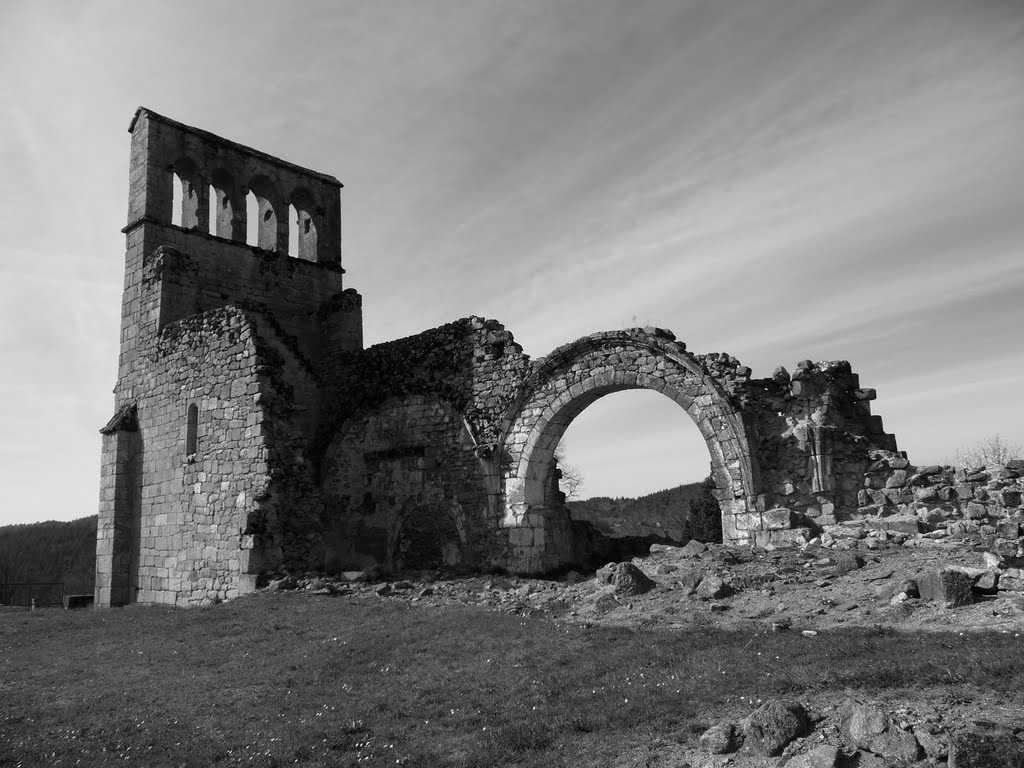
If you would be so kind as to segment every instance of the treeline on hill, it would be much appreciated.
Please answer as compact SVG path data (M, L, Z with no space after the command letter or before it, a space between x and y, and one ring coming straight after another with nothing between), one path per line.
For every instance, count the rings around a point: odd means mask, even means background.
M14 588L15 584L35 584L63 582L65 594L89 594L93 592L94 582L97 516L91 516L68 522L52 521L0 527L0 604L23 603L30 590L24 587ZM36 588L30 594L39 597L41 602L50 602L53 592Z
M597 497L580 501L570 501L566 503L574 520L589 523L605 536L616 538L645 538L654 537L681 543L694 539L707 542L721 541L721 522L719 506L712 493L715 486L710 475L704 481L686 484L637 498L619 498Z

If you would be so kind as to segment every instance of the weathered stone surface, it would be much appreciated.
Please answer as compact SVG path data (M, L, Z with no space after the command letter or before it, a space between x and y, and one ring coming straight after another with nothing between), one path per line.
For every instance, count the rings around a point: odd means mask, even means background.
M586 603L584 607L599 615L607 613L619 607L619 603L615 596L615 588L609 586L595 591L592 595L587 598Z
M696 595L701 598L708 599L718 599L730 596L736 592L732 585L716 575L711 574L702 578L695 591Z
M707 545L708 544L692 539L678 550L680 555L684 557L697 557L707 551Z
M297 589L298 586L297 581L294 577L287 576L279 579L272 580L268 583L267 588L274 591L279 590L290 590Z
M677 587L684 596L693 594L704 577L703 573L695 570L679 572L675 577Z
M992 731L965 731L957 733L950 739L948 753L948 768L1021 768L1024 764L1024 742L1017 739L1004 728Z
M929 729L922 727L915 727L913 732L926 757L937 759L945 759L948 755L948 740L945 734L932 733Z
M806 712L801 704L794 702L785 702L777 700L769 700L754 711L743 721L744 749L759 755L772 756L780 754L787 744L805 733L809 725L809 720Z
M919 753L919 744L912 733L899 729L880 708L867 704L862 704L847 700L839 709L840 732L854 746L899 761L915 761Z
M971 577L959 569L943 568L924 573L918 580L918 585L922 599L937 602L948 608L956 607L973 603L973 597L971 589L972 583Z
M1024 592L1024 569L1016 568L1008 568L1000 573L998 585L1000 590L1005 591L1020 592Z
M862 556L855 554L842 554L833 557L835 575L841 575L855 571L864 566L865 561Z
M699 738L699 744L705 750L713 754L725 754L736 751L741 745L741 734L733 723L725 722L711 726Z
M837 747L826 744L822 744L804 753L795 756L785 763L786 768L836 768L841 758L841 752Z
M632 563L618 563L616 564L609 564L598 570L595 577L598 583L610 585L616 595L630 596L643 594L657 585Z

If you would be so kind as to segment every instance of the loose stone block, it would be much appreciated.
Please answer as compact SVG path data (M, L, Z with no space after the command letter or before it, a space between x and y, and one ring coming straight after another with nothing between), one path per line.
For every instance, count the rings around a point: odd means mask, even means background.
M944 568L927 572L919 578L918 583L920 594L922 599L936 602L948 608L957 607L973 603L972 584L970 576L961 571L950 568Z

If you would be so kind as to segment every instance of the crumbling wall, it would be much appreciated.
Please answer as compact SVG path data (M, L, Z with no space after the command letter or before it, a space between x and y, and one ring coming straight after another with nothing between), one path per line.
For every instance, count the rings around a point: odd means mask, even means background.
M737 521L748 533L748 542L756 546L806 541L817 527L832 524L858 507L857 491L863 486L863 475L871 462L871 450L896 450L896 438L884 431L880 417L871 414L870 403L875 397L874 390L861 388L859 377L845 360L814 363L806 359L798 363L792 376L780 366L769 379L749 379L749 369L720 358L711 370L728 381L726 388L733 393L753 427L757 438L757 458L765 495L764 511Z
M323 489L326 504L325 567L330 573L379 565L388 570L479 563L488 550L487 532L483 529L486 492L474 446L461 415L436 397L409 395L389 399L376 408L347 421L337 433L326 454Z
M871 462L863 476L862 487L857 494L859 506L845 511L835 525L824 526L824 532L831 536L867 535L868 531L888 531L908 534L942 532L947 535L975 533L1011 541L1012 545L998 543L996 548L1015 550L1006 554L1015 555L1021 525L1024 521L1024 461L1016 460L1000 465L965 468L942 465L914 466L904 455L878 449L870 453Z
M499 534L500 490L498 446L501 420L518 392L517 387L530 369L530 360L499 322L471 317L410 337L374 346L362 351L333 354L327 363L325 405L317 447L313 450L325 503L325 564L330 570L375 564L387 568L413 564L476 564L503 562L508 537Z

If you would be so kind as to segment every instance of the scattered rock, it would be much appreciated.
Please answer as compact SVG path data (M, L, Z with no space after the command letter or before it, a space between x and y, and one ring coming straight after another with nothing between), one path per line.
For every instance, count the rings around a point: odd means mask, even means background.
M601 615L618 608L619 603L614 594L615 590L614 587L608 586L595 592L586 599L584 607L594 613Z
M708 544L691 539L688 543L681 548L678 549L678 552L681 556L690 558L699 556L708 550Z
M738 750L742 742L741 735L733 723L725 722L711 726L699 738L699 743L702 748L713 754L725 754Z
M971 589L972 581L970 576L960 570L949 568L943 568L925 573L918 581L921 598L936 602L948 608L957 607L974 603L973 595Z
M840 732L852 745L889 758L906 761L916 760L920 749L918 742L912 733L899 729L879 707L847 700L839 709Z
M677 588L687 596L691 595L695 592L703 577L703 574L697 571L689 571L678 574L676 577Z
M744 749L759 755L770 756L778 755L794 739L804 734L809 724L808 716L802 705L795 702L785 702L777 700L769 700L747 717L743 723Z
M786 768L835 768L841 757L841 752L836 746L822 744L809 751L794 757L785 764Z
M597 583L611 585L616 595L627 596L639 595L650 591L656 584L632 563L610 563L597 571L596 577Z
M702 578L696 589L696 596L706 599L718 599L730 596L735 592L732 586L721 578L715 575L709 575Z
M864 566L865 561L862 556L853 554L835 555L834 562L834 572L836 576L856 571Z
M933 733L925 727L918 727L913 730L916 739L921 746L927 758L944 759L948 756L948 743L946 739L939 735Z
M268 583L267 589L272 591L281 590L293 590L298 588L298 582L293 576L286 576L282 578L273 580Z

